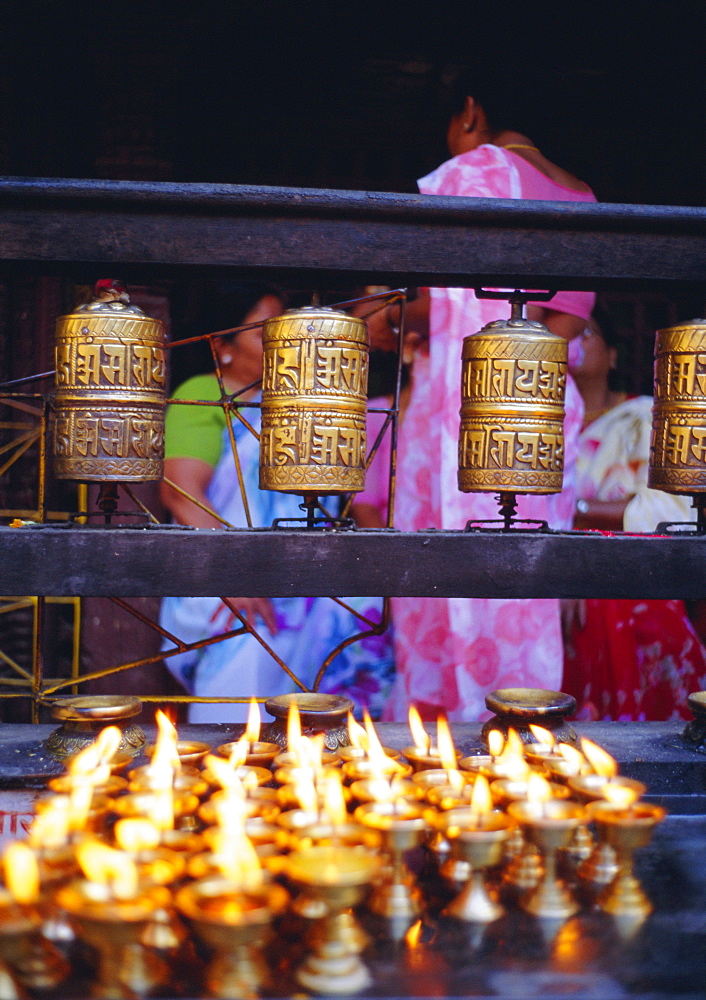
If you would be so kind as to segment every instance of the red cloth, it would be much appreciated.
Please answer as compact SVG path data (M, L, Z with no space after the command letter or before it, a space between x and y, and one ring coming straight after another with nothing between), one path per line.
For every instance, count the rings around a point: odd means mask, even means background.
M588 719L634 720L657 720L692 718L686 703L688 694L703 688L706 679L706 654L688 618L683 601L591 599L585 602L586 622L584 627L575 627L565 649L563 690L575 697L579 706L577 717Z

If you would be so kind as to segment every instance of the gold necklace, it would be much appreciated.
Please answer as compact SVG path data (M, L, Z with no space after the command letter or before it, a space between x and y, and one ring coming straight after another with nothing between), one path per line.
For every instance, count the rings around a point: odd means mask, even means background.
M539 148L530 144L526 144L514 143L512 144L507 144L501 147L507 149L517 149L532 150L538 152L540 152Z

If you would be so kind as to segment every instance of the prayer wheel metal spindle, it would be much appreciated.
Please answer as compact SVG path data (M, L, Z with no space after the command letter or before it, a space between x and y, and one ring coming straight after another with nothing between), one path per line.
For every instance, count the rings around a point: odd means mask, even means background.
M107 515L115 509L118 483L160 480L163 476L165 391L166 379L163 323L147 316L138 308L129 304L129 298L120 282L105 279L96 284L93 301L58 319L56 327L56 379L54 445L54 475L60 479L101 482L100 505Z
M263 334L264 356L263 364L260 469L260 488L304 495L306 506L311 512L319 495L358 492L364 488L365 470L367 389L369 342L365 321L329 308L312 306L287 312L264 323Z
M670 493L691 495L693 505L697 510L697 530L701 535L706 531L706 319L697 319L658 331L656 336L653 420L648 479L648 486Z
M462 390L458 483L461 492L497 492L504 531L510 529L516 510L516 494L549 494L562 489L564 453L564 398L567 370L567 341L549 331L545 325L522 318L522 306L527 297L523 292L511 295L512 314L510 319L491 322L480 331L463 339ZM509 297L497 293L477 292L480 297ZM532 292L532 300L541 297Z

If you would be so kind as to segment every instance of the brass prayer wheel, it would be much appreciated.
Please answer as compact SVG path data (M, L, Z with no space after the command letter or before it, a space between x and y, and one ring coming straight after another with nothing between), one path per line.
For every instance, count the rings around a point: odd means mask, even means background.
M462 392L458 484L461 492L485 492L545 494L559 492L562 487L564 456L564 398L567 370L567 341L549 331L543 324L522 318L520 298L513 300L513 313L510 319L491 322L480 331L464 339L462 357Z
M364 486L365 472L366 418L369 340L365 321L333 309L313 306L289 311L264 323L263 338L264 351L260 461L260 488L300 494L327 494L361 491Z
M58 479L109 482L137 482L161 479L163 475L165 379L164 323L146 316L139 308L129 305L129 299L120 282L105 280L97 283L93 301L58 319L56 327L56 381L54 447L54 473Z
M658 331L656 336L653 421L648 486L675 494L694 494L706 492L706 320L698 319Z

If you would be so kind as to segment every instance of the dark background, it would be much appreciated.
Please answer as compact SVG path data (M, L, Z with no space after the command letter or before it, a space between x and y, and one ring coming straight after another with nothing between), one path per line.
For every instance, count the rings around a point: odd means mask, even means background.
M415 179L444 159L445 119L439 115L438 84L453 66L474 65L489 79L511 76L519 90L534 94L526 120L518 123L549 156L589 181L602 201L701 205L706 147L703 118L705 6L684 2L496 3L296 2L292 0L193 2L56 3L31 1L2 5L0 12L0 167L6 174L227 182L412 191Z
M461 66L473 67L489 85L508 81L522 103L521 120L509 124L525 132L552 159L590 183L601 201L685 205L703 205L706 147L703 107L706 78L706 7L684 2L502 2L424 3L269 0L167 3L162 2L64 3L29 1L0 5L0 172L8 175L221 182L414 192L416 179L446 159L445 134L448 114L441 101L443 82ZM654 329L706 312L703 288L686 291L610 294L605 302L623 338L627 388L650 391ZM8 287L10 318L0 334L0 368L16 378L40 369L50 344L53 316L75 304L75 287L27 288L21 295L12 280ZM196 333L213 288L190 279L147 291L166 294L173 338ZM43 303L39 318L28 317L36 349L31 351L21 317L27 314L26 296ZM355 289L328 289L328 301L349 297ZM310 289L293 289L293 305L307 299ZM88 273L75 279L88 284L101 275Z

